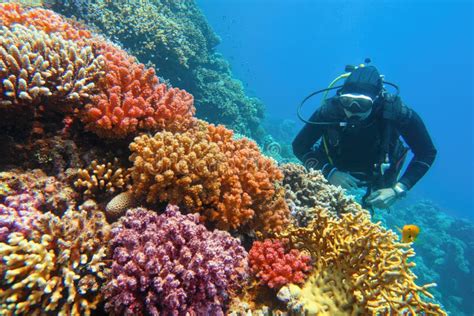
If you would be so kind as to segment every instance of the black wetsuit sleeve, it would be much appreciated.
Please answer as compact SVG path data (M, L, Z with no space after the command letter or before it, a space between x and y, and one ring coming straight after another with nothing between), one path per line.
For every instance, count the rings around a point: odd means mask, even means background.
M308 124L308 122L297 135L292 144L295 156L303 163L306 168L320 169L322 171L323 175L327 177L334 167L328 160L327 156L322 147L322 145L317 148L313 148L314 144L319 140L320 140L326 128L325 125ZM315 111L309 120L313 122L323 122L327 118L322 114L326 111L322 107Z
M427 130L422 120L416 112L411 109L404 107L405 114L397 121L397 128L400 134L412 151L414 155L405 172L399 181L409 188L413 187L425 174L430 168L434 161L437 154L437 151Z

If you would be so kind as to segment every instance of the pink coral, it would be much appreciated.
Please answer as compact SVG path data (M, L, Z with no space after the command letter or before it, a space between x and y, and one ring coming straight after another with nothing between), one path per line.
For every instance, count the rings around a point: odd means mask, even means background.
M310 264L311 257L303 254L298 250L294 249L289 250L285 245L288 241L284 240L277 240L267 239L263 242L255 241L249 253L249 261L252 272L265 284L272 288L278 288L289 283L303 283L308 273L312 269Z
M38 220L42 213L38 209L44 202L44 198L41 193L35 196L27 193L23 193L21 194L8 196L3 203L0 203L0 242L6 242L10 233L17 232L26 236L30 235Z
M226 232L216 230L211 232L199 223L197 214L182 215L176 206L169 205L162 215L140 208L129 210L112 233L113 237L110 245L113 256L111 280L105 285L106 310L115 315L184 315L188 313L192 315L223 315L225 306L232 291L238 289L247 275L247 254L238 240L232 237Z

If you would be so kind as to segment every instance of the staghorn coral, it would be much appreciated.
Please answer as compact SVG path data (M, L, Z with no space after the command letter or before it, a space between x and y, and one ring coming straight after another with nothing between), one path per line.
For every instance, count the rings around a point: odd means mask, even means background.
M304 166L292 163L280 165L281 170L284 174L283 184L286 190L286 199L292 211L293 218L299 226L306 226L311 219L322 209L326 209L335 216L347 212L357 211L360 207L350 198L344 195L343 190L329 184L320 171L316 170L307 171Z
M343 213L340 218L336 218L323 209L306 227L291 226L279 237L288 238L292 247L306 249L316 261L314 269L308 281L303 287L302 293L311 293L311 297L300 298L295 306L301 306L308 311L316 311L314 315L332 315L336 314L351 315L355 313L370 314L409 313L413 315L424 313L435 315L446 315L439 305L426 302L423 297L433 298L427 290L435 284L420 286L415 284L416 277L411 270L414 265L409 259L415 255L410 245L398 243L393 232L382 228L379 223L372 223L368 212L364 210Z
M256 144L247 139L233 140L231 131L221 126L215 126L201 121L192 130L182 133L161 132L152 137L145 135L137 138L130 146L132 153L130 160L135 164L131 171L134 184L132 190L139 196L145 196L148 202L161 201L184 205L189 208L200 211L206 219L217 224L217 227L224 229L236 229L246 224L266 233L277 231L288 221L288 208L283 198L283 191L275 186L282 175L273 161L261 155Z
M95 83L102 74L103 60L101 56L95 56L90 46L81 46L71 41L67 41L58 35L45 33L31 26L27 27L18 24L9 28L2 26L0 30L0 80L2 84L0 88L0 108L8 108L20 106L38 106L44 97L48 99L48 107L60 112L72 112L75 104L85 101L94 91Z
M180 214L177 207L169 205L164 214L160 215L141 208L129 210L115 230L110 245L113 252L112 279L105 285L106 310L113 315L166 315L197 314L195 315L221 315L231 293L239 288L247 275L247 254L238 241L225 232L217 231L210 232L199 223L197 214L184 216Z
M262 242L258 241L254 242L249 252L249 260L251 271L265 284L272 288L278 288L289 283L304 283L306 275L311 269L310 263L311 257L303 254L296 249L289 249L286 245L287 240L267 239Z
M99 292L100 286L105 278L107 268L104 262L107 252L107 243L109 238L110 230L103 213L99 211L88 212L84 211L79 212L71 210L67 212L60 218L50 213L43 214L39 219L37 230L37 237L30 238L19 233L10 234L7 242L0 243L0 251L5 265L0 283L0 314L4 315L56 313L66 315L90 315L102 298Z
M105 163L99 163L98 160L93 160L87 168L77 170L77 179L74 183L74 186L78 189L82 191L85 197L94 197L98 195L113 195L129 188L130 176L127 168L120 167L120 163L118 158L114 158L113 161Z
M153 131L165 129L172 130L186 130L193 120L194 109L193 96L182 90L175 88L169 88L164 84L159 82L153 68L145 69L144 65L137 63L135 59L119 48L109 43L102 43L97 51L104 55L106 76L97 83L100 90L98 94L93 96L91 102L86 105L80 116L87 129L94 132L102 137L113 138L124 138L139 131Z

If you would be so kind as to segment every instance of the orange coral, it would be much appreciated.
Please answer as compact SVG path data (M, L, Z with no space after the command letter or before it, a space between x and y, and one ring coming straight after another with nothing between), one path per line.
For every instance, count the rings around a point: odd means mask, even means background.
M137 63L135 59L119 48L111 44L102 43L97 51L105 56L105 70L107 74L98 84L101 92L92 98L92 102L87 104L81 115L81 120L86 124L86 128L103 137L114 138L123 138L134 133L138 130L159 130L163 129L174 130L185 130L192 120L195 110L192 96L183 90L175 88L167 88L165 84L160 84L153 68L145 69L144 65Z
M246 139L232 140L233 132L222 126L215 126L201 121L185 133L160 132L152 138L146 135L138 138L130 146L132 153L131 160L135 163L132 169L133 189L137 195L146 197L148 202L163 201L184 205L200 212L208 220L216 223L220 229L235 229L247 224L251 227L267 233L279 231L288 221L288 207L285 202L283 189L276 186L283 176L273 161L261 155L256 144Z
M15 23L21 24L25 26L32 26L49 34L52 33L58 33L66 40L82 41L90 38L93 36L84 26L78 22L70 19L67 19L52 11L40 8L26 9L19 4L13 3L6 3L4 4L0 4L0 20L4 26L10 26Z

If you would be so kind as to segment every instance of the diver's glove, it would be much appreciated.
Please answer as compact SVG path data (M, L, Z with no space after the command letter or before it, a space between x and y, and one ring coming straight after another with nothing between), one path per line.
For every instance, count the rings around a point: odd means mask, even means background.
M340 171L336 170L338 169L334 169L329 173L328 178L329 183L335 186L340 186L345 189L349 190L353 189L357 189L359 184L360 180L359 180L348 173Z
M406 195L407 187L401 183L397 183L394 187L382 189L375 191L367 197L366 202L369 205L376 208L385 209L390 207L397 199Z

